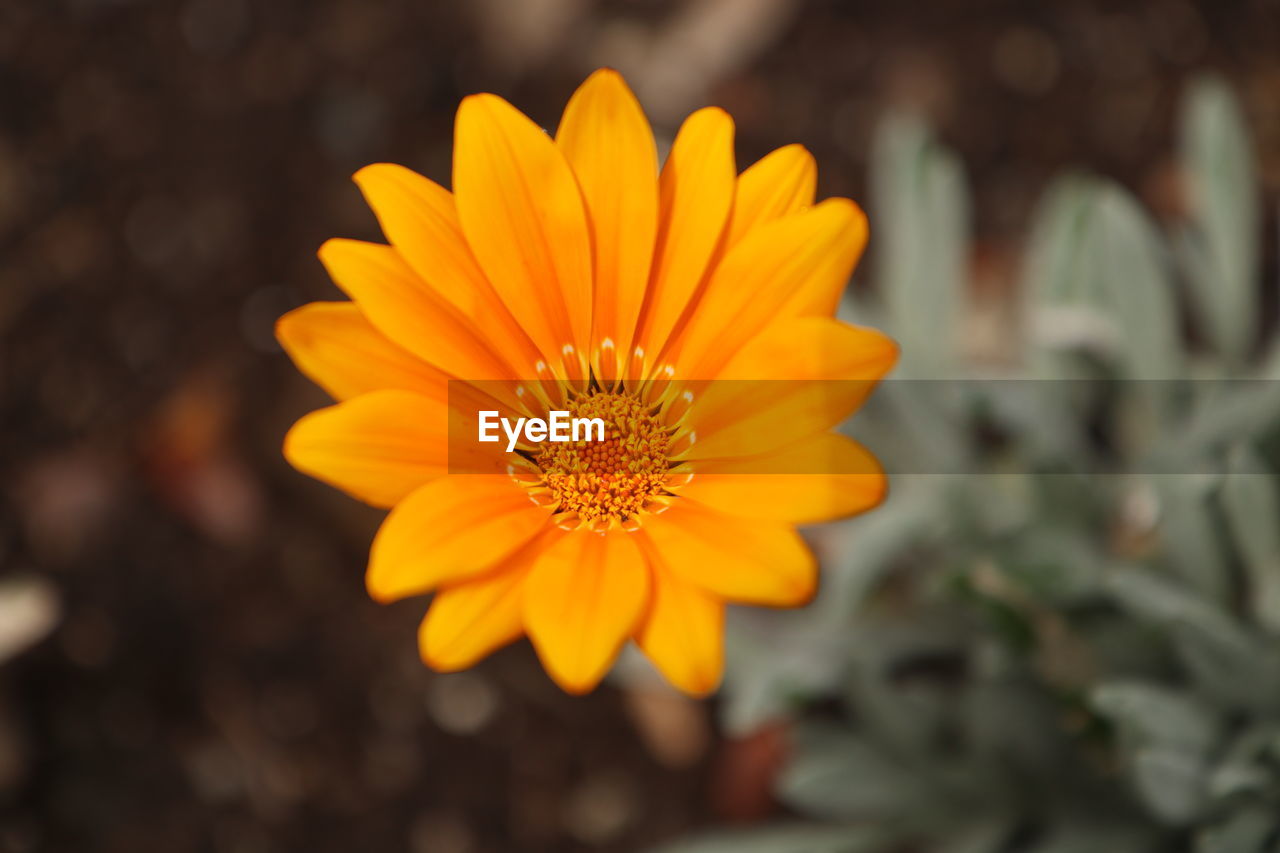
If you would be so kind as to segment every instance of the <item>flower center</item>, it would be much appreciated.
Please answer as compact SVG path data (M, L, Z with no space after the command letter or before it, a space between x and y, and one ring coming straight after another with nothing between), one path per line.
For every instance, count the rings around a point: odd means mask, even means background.
M653 499L663 494L669 466L667 454L671 431L635 393L624 391L599 391L574 396L565 406L572 418L601 418L605 424L605 440L549 443L542 445L534 460L542 472L542 481L557 505L557 522L566 527L584 524L597 528L613 521L626 523L652 504Z

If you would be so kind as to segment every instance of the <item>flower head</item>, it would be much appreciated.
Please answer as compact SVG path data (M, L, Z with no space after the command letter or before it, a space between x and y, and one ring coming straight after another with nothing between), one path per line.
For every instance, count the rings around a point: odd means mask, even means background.
M299 367L340 402L302 418L286 438L285 454L295 467L389 512L372 546L366 586L378 601L435 592L418 638L424 662L440 670L460 669L527 633L551 677L573 693L594 688L627 640L634 640L670 682L693 694L715 689L722 669L722 622L726 602L791 607L808 601L816 587L816 562L793 526L862 512L882 500L886 481L874 459L856 443L833 432L897 358L894 343L877 332L840 323L831 316L866 240L866 218L851 200L814 201L816 165L804 148L787 145L737 175L730 116L712 107L686 119L661 170L648 120L620 76L608 69L595 72L571 98L554 139L501 98L485 94L464 99L457 114L452 192L398 165L373 164L354 176L391 245L331 239L319 255L350 302L312 303L281 318L278 337ZM596 439L538 443L522 437L514 448L473 441L477 414L487 409L518 420L558 411L603 424Z

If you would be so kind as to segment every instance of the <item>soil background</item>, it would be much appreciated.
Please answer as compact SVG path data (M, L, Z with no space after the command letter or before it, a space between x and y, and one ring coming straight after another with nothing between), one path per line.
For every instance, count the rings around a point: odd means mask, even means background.
M1253 128L1269 199L1280 189L1280 4L1269 0L1118 2L785 2L750 0L691 2L248 0L4 0L0 23L0 579L35 580L51 593L57 615L47 637L0 667L0 852L145 853L633 851L715 822L761 820L775 811L764 792L782 742L774 729L740 741L717 735L713 702L693 703L641 686L606 685L587 698L565 697L545 678L526 643L507 649L469 673L438 677L418 664L414 638L423 600L382 607L367 600L361 574L379 514L289 469L278 451L289 423L327 400L290 365L271 337L274 318L305 301L339 298L314 255L328 236L382 239L349 176L368 162L397 161L448 184L453 112L462 95L495 90L551 129L574 86L600 64L621 68L645 103L663 145L692 108L715 102L736 116L740 167L784 143L803 142L820 162L820 194L865 199L867 150L877 119L891 106L921 110L966 163L975 201L974 281L1005 299L1028 215L1050 177L1080 165L1123 181L1160 214L1180 204L1171 164L1178 97L1193 72L1216 69L1235 85Z

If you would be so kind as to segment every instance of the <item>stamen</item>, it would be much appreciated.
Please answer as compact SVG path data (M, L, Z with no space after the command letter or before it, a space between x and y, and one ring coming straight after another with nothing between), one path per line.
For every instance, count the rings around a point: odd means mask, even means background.
M607 424L605 441L585 440L544 444L534 459L542 473L542 484L555 497L558 511L556 521L560 526L602 528L612 523L631 524L640 513L656 508L655 500L668 495L665 484L669 468L668 452L671 430L634 391L598 391L574 394L565 405L573 418L600 418Z

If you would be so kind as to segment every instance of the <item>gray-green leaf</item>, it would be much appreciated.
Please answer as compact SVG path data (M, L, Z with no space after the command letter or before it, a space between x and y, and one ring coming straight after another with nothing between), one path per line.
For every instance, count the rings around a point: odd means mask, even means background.
M1248 599L1254 616L1262 627L1280 634L1280 497L1277 493L1276 475L1267 468L1265 463L1250 447L1242 447L1233 455L1222 493L1222 500L1228 521L1249 579Z
M922 121L910 116L892 114L880 124L874 137L871 158L872 209L877 221L878 285L886 306L889 329L902 343L903 371L916 378L941 378L952 374L967 266L969 202L962 166L954 153L937 144Z
M1190 273L1191 295L1205 319L1205 329L1218 350L1238 364L1248 352L1255 327L1256 286L1259 260L1259 197L1254 156L1240 107L1226 83L1217 77L1203 77L1190 86L1184 103L1181 134L1181 162L1191 195L1192 230L1181 244Z

